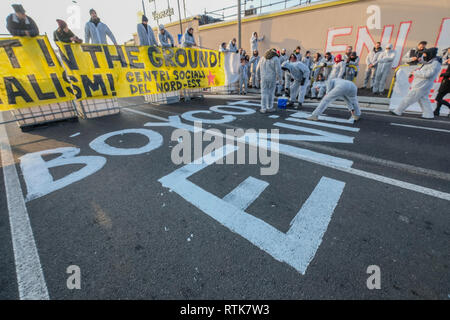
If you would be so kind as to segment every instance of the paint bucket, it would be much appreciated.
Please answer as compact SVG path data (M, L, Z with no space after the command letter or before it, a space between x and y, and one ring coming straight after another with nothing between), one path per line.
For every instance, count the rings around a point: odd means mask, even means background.
M288 101L287 97L283 96L284 97L280 97L278 98L278 102L277 104L279 109L286 109L287 105L287 101Z

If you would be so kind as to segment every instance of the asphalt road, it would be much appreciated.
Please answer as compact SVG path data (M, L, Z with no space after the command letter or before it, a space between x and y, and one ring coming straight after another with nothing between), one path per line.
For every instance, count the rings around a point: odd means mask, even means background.
M2 137L2 159L5 163L9 144L16 164L1 170L0 219L0 299L17 299L28 295L42 297L47 293L50 299L448 299L450 292L450 122L447 118L431 121L409 115L401 118L377 111L363 111L363 118L355 124L344 122L349 116L345 109L329 109L326 113L330 120L319 122L340 127L322 126L304 121L305 114L290 110L265 115L258 113L234 115L235 119L226 123L203 123L203 129L217 129L224 134L226 129L280 129L279 171L273 175L261 175L261 164L227 164L195 165L173 164L171 152L181 140L170 141L175 128L166 124L169 117L185 116L179 118L186 127L192 126L189 115L211 120L219 120L228 115L219 112L186 114L193 110L207 111L212 107L232 103L244 109L219 108L222 112L249 113L257 109L254 97L245 97L252 105L233 98L225 99L212 97L171 105L148 105L136 98L121 102L127 107L118 115L76 122L60 122L22 133L13 122L5 125L8 138ZM77 181L84 164L72 162L74 154L55 161L61 154L31 155L36 152L64 148L76 148L94 170ZM81 289L69 290L67 267L77 265L81 273ZM367 268L372 265L379 266L381 288L369 290ZM105 139L106 144L91 144L101 135L126 129L132 130ZM312 107L307 105L300 112L312 112ZM4 121L12 119L8 113L2 113ZM14 184L14 167L20 184ZM157 132L147 138L142 132ZM145 145L153 147L139 153Z

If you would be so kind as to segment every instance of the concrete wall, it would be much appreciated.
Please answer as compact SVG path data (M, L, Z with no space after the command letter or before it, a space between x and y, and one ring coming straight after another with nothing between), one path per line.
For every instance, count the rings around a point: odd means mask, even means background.
M299 44L302 48L303 53L307 50L323 53L327 50L336 53L341 52L346 45L351 45L356 49L361 58L360 72L357 81L360 86L365 68L365 58L368 52L367 47L372 48L371 41L379 41L384 38L383 44L391 43L396 47L399 57L404 54L422 40L427 40L430 46L435 46L439 36L441 46L450 47L450 0L344 0L340 1L324 1L320 3L243 19L242 28L242 46L249 52L251 34L255 31L260 35L265 35L265 40L259 44L261 53L272 47L285 48L290 52ZM196 35L201 37L202 46L217 50L221 42L227 42L237 36L238 30L236 21L199 26ZM372 15L367 13L368 7L374 5L380 7L380 29L372 29L366 28L368 18Z

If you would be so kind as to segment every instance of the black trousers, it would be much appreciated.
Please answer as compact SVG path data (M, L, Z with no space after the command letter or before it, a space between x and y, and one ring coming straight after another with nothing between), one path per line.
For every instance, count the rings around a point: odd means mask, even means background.
M442 104L443 104L449 108L450 110L450 103L444 100L444 98L450 91L448 90L444 91L438 92L438 94L435 99L437 102L437 107L434 112L435 114L439 114Z

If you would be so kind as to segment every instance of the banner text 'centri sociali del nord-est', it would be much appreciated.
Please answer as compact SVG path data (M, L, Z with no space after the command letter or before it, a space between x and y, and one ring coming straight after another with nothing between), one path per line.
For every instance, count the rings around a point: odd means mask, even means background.
M9 110L72 100L132 97L186 89L202 88L225 85L224 55L215 50L184 48L167 48L143 46L124 46L57 43L60 60L45 35L33 38L23 37L0 38L0 110Z

